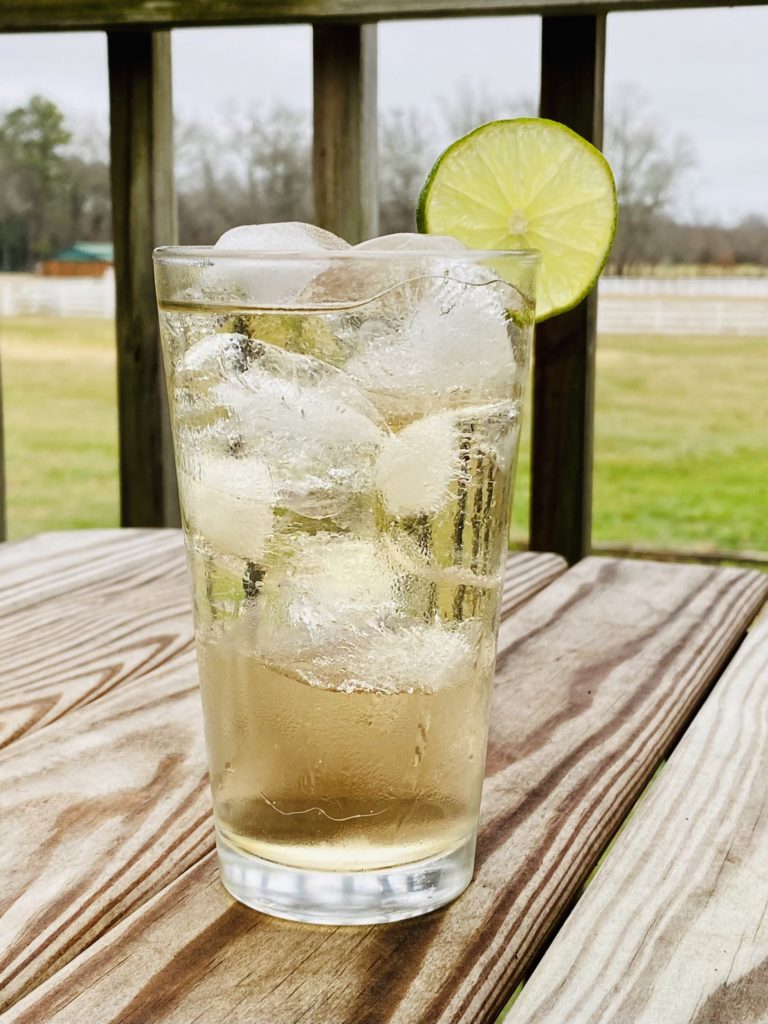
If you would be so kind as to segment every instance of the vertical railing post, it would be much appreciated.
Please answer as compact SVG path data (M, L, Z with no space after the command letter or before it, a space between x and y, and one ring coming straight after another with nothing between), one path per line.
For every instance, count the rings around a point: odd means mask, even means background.
M596 325L596 292L576 308L537 326L534 353L530 547L560 553L572 564L590 551L591 537L593 423ZM543 16L540 115L565 123L600 148L602 141L605 15Z
M376 24L315 24L313 47L314 129L313 144L313 164L316 222L354 244L377 234L378 212L377 181L377 87Z
M154 246L176 242L176 213L173 174L173 125L170 32L129 31L108 33L111 145L111 174L117 310L118 388L121 501L121 524L128 526L166 526L179 524L178 504L154 295L151 253Z

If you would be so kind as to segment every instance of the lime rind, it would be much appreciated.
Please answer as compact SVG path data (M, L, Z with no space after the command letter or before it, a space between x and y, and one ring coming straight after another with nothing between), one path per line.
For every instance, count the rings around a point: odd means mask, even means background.
M614 177L603 153L565 125L544 118L519 118L487 122L450 145L438 158L428 176L417 203L417 226L421 232L450 234L474 248L505 249L534 248L542 253L536 316L537 323L574 307L590 293L607 261L617 227L617 201Z

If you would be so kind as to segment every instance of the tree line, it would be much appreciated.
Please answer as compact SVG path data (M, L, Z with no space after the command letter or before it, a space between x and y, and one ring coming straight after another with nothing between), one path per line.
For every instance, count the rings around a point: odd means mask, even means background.
M233 224L285 220L312 221L311 128L308 114L281 105L270 109L232 110L215 121L183 121L176 127L176 160L180 243L208 245ZM111 239L109 167L106 140L76 132L53 101L37 96L0 117L0 270L26 270L77 241L103 241ZM641 264L768 264L768 220L755 214L728 228L709 222L681 223L673 215L674 203L696 161L685 139L666 137L635 92L623 93L607 119L605 149L616 175L620 206L619 229L612 257L613 271L624 273ZM380 120L379 159L380 233L414 230L416 198L434 158L450 140L491 118L532 113L531 100L502 100L467 88L429 113L407 109L383 110Z

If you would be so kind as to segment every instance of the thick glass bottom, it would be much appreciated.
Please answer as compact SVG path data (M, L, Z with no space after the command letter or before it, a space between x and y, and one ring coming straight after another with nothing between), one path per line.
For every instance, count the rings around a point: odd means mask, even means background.
M358 925L391 922L421 915L441 907L458 896L469 884L473 873L476 834L470 835L459 845L447 852L418 862L382 869L363 871L317 871L284 866L242 851L217 833L218 860L223 884L233 897L246 905L270 915L302 922L335 925Z

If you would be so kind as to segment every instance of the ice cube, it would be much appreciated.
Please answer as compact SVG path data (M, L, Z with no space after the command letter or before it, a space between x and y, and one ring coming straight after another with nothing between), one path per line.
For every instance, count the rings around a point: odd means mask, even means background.
M435 275L441 276L445 268L435 264L434 256L466 251L466 246L449 236L434 236L404 232L377 237L355 245L349 252L350 260L327 265L309 284L301 300L310 304L333 305L355 305L374 299L379 306L371 311L374 317L381 313L395 313L414 302L409 290L413 286L415 296L419 293L421 282ZM398 294L393 296L388 308L385 296L395 288L399 289ZM381 254L386 254L386 259L367 259ZM368 310L360 310L364 318L368 318ZM363 259L353 259L358 253Z
M466 251L467 247L458 240L450 236L432 235L407 232L401 232L376 237L357 244L353 247L355 251L394 251L451 252Z
M377 541L324 532L313 535L298 535L292 539L293 547L283 561L267 572L263 581L257 612L255 643L261 656L278 665L295 664L297 660L315 657L342 644L353 646L383 618L395 612L395 579Z
M511 460L519 417L518 403L510 400L479 406L463 407L436 413L414 421L385 440L376 465L375 478L385 508L396 517L438 513L451 498L453 485L463 477L468 482L470 462L489 455L498 469L506 471Z
M524 346L517 346L518 332L508 313L520 296L486 269L463 264L446 269L445 276L431 276L402 283L378 300L380 316L373 301L359 312L359 319L367 328L359 333L359 347L344 367L391 424L406 421L451 405L474 404L520 397L525 374Z
M181 358L176 370L177 378L191 373L197 378L215 379L244 371L253 358L253 347L250 339L241 333L213 333L203 338L190 347Z
M295 306L308 285L328 264L316 256L350 249L349 243L328 231L300 221L239 226L225 232L213 247L222 259L214 259L203 275L206 297L214 303L229 302L251 306L284 307ZM306 259L287 259L283 257L305 254ZM251 254L265 254L262 259L250 259ZM268 254L276 254L271 260Z
M375 478L385 506L394 516L407 516L422 513L437 513L450 499L450 488L461 472L459 445L460 438L455 415L450 412L442 412L413 422L386 440L376 463Z
M237 436L244 453L259 456L268 467L274 484L276 504L302 515L314 518L333 518L358 505L361 513L372 506L374 467L381 447L390 431L373 405L344 373L315 357L296 354L254 339L241 339L239 349L230 336L219 351L214 348L199 354L206 373L213 367L221 379L210 389L211 402L228 412L227 430ZM246 353L244 363L237 353Z
M318 655L310 666L302 666L302 673L314 685L327 685L332 681L333 687L347 692L370 691L393 694L430 693L442 691L474 680L487 669L492 659L492 643L488 643L477 620L470 620L459 623L447 624L438 620L428 624L416 623L394 628L383 627L369 632L353 644L340 646L334 651Z
M203 450L190 450L189 445L185 451L185 466L179 472L179 487L182 506L188 527L193 534L201 537L215 552L257 561L261 559L272 531L274 490L268 468L263 460L251 457L246 458L216 454Z
M273 223L238 226L226 231L213 246L218 249L233 251L295 253L303 252L336 251L351 248L348 242L331 232L319 227L301 222L277 222Z

